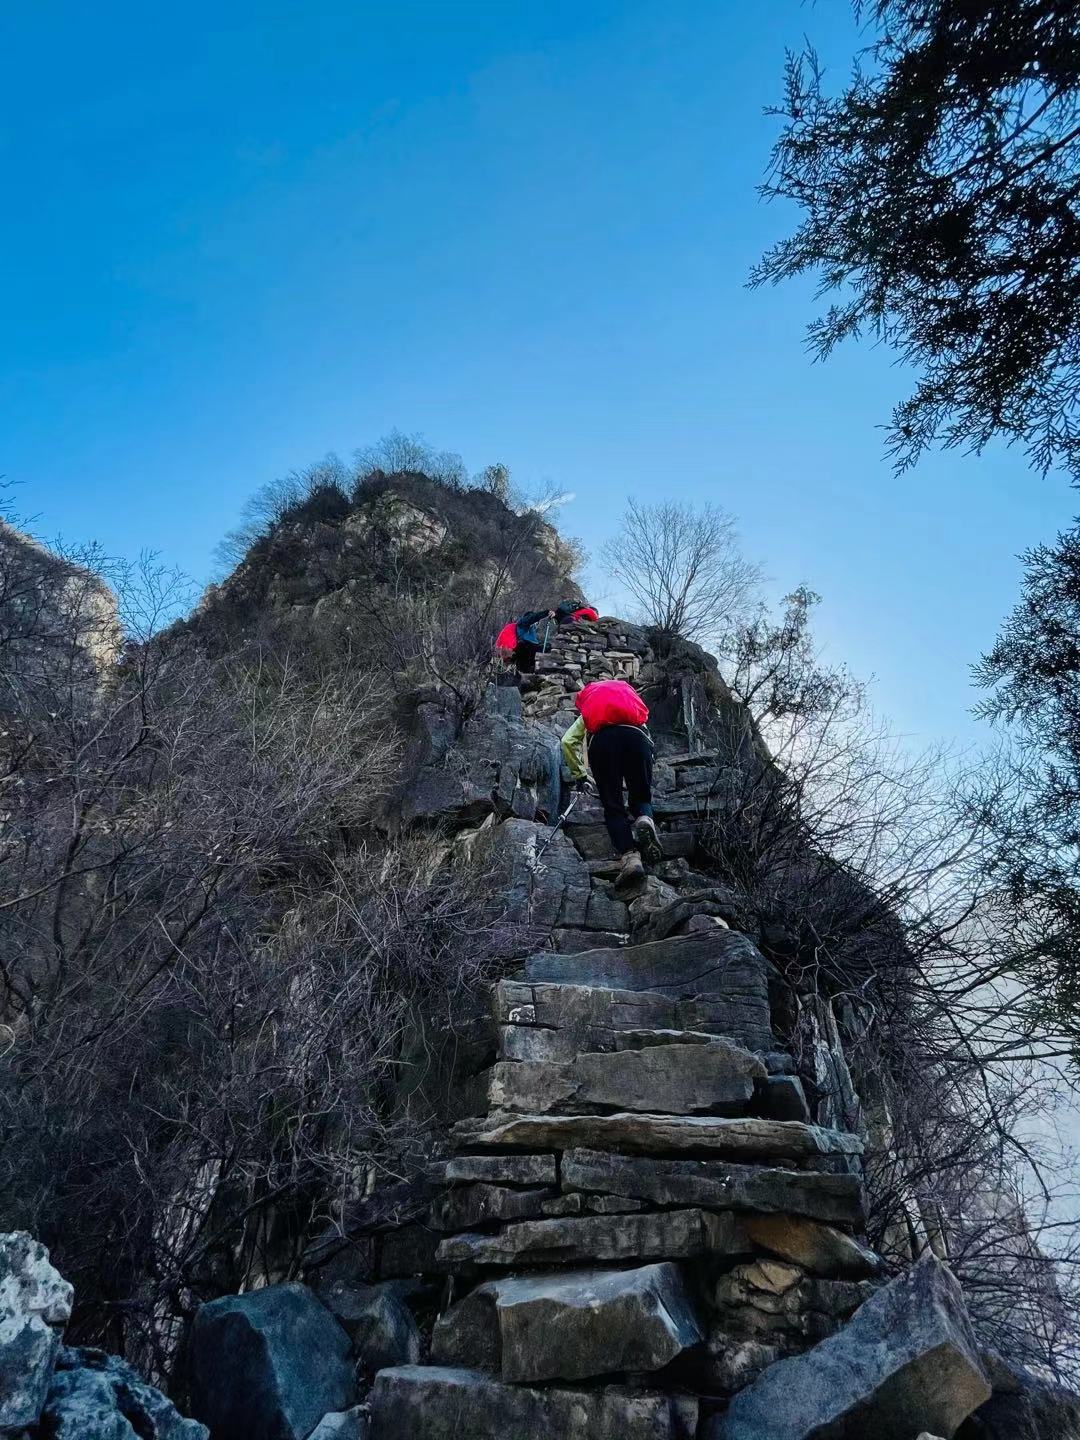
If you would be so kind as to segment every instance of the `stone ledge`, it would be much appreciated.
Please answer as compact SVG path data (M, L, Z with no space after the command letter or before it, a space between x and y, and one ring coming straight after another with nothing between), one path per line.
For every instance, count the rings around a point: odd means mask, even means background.
M395 1440L423 1435L424 1440L561 1440L595 1440L602 1436L616 1436L620 1440L683 1440L697 1432L698 1401L689 1395L663 1394L612 1386L583 1389L552 1387L541 1389L510 1385L478 1371L445 1367L407 1367L383 1370L376 1378L371 1401L372 1422L371 1440Z
M856 1135L792 1121L774 1121L761 1119L619 1113L611 1115L583 1116L563 1115L495 1117L459 1121L453 1128L453 1140L459 1150L480 1149L564 1150L581 1147L647 1154L705 1152L753 1158L800 1160L821 1155L855 1156L862 1153L862 1142Z

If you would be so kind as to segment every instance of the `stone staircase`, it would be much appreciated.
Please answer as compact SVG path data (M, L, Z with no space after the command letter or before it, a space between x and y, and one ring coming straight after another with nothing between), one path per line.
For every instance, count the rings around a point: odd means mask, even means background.
M874 1289L881 1264L857 1237L864 1218L858 1136L812 1125L791 1060L776 1043L770 1018L767 963L748 938L716 927L641 945L532 955L519 978L498 983L493 998L499 1056L485 1076L488 1111L455 1125L452 1157L438 1165L432 1223L441 1235L435 1262L451 1279L452 1300L435 1324L429 1364L380 1371L371 1398L373 1440L465 1440L539 1436L665 1440L698 1436L729 1397L778 1358L800 1353L840 1327Z

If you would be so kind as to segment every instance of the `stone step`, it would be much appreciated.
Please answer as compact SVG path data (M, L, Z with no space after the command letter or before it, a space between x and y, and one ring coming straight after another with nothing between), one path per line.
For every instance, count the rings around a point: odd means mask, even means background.
M717 928L702 933L669 938L641 945L590 950L574 954L539 953L526 959L524 979L528 982L563 983L621 990L658 992L674 999L698 999L712 1002L714 1022L687 1026L727 1034L753 1051L774 1049L768 998L768 962L744 935Z
M695 1208L666 1211L529 1220L508 1224L494 1234L462 1233L443 1238L436 1251L436 1262L442 1269L593 1264L598 1261L643 1263L648 1261L691 1258L708 1254L725 1257L752 1256L756 1250L733 1214L715 1214Z
M731 986L757 994L760 979L768 976L768 963L747 937L733 930L713 936L679 936L642 944L617 947L600 947L554 958L547 950L526 957L524 978L527 982L570 983L638 991L700 995L724 994Z
M637 1199L664 1205L696 1205L741 1211L780 1213L859 1228L865 1221L864 1187L855 1175L732 1164L727 1162L618 1155L603 1151L581 1149L567 1151L561 1162L561 1183L566 1191L580 1190Z
M605 1053L584 1053L567 1062L529 1061L500 1061L489 1071L488 1098L492 1109L538 1114L554 1112L574 1113L605 1108L677 1115L707 1113L726 1115L744 1114L755 1093L755 1080L765 1081L767 1072L761 1061L748 1051L718 1037L713 1043L648 1045Z
M705 1338L679 1265L669 1261L626 1270L594 1269L492 1280L480 1286L438 1318L432 1338L432 1363L490 1370L511 1383L585 1379L621 1372L650 1372L659 1370Z
M459 1368L406 1366L383 1370L377 1375L371 1397L371 1440L535 1440L682 1440L697 1433L698 1403L692 1396L607 1386L579 1389L510 1385L480 1371Z
M696 1045L719 1041L737 1043L722 1032L713 1034L707 1027L724 1022L726 1012L710 1000L676 1001L653 992L635 992L556 984L531 986L505 980L495 990L495 1013L500 1059L514 1061L569 1061L584 1053L602 1053L667 1044ZM790 1057L771 1049L760 1056L770 1073L794 1068Z
M459 1121L452 1130L455 1147L462 1151L498 1149L563 1150L582 1148L644 1154L699 1152L756 1160L802 1160L820 1156L856 1156L862 1153L862 1141L855 1135L797 1122L749 1118L621 1113L609 1115L492 1116Z
M432 1223L437 1230L453 1232L469 1230L494 1223L533 1218L550 1218L580 1214L586 1208L581 1194L562 1194L554 1187L526 1189L482 1183L451 1187L433 1200L431 1210Z
M632 1030L678 1031L694 1027L686 1022L692 1006L655 992L627 991L604 987L552 983L530 984L502 980L493 989L493 1014L499 1034L500 1058L507 1060L573 1060L580 1052L605 1052L617 1049L619 1036Z
M463 1155L436 1162L429 1168L427 1179L435 1184L461 1184L481 1182L513 1186L553 1186L557 1184L557 1168L554 1154L516 1155L496 1155Z

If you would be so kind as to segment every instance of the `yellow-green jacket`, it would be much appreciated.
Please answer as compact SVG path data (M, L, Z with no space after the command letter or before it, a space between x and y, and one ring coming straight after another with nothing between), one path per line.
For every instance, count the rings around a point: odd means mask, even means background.
M583 717L579 716L562 736L561 747L563 757L573 779L578 780L585 778L587 774L587 761L586 748L587 732Z

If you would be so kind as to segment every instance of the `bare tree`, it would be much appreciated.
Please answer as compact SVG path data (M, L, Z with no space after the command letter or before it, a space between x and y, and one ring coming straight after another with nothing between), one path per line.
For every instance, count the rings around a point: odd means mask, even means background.
M1076 1036L1049 1023L1029 945L1009 933L1009 909L998 880L1003 837L989 819L1000 816L1014 778L1007 764L958 758L934 748L912 754L871 711L865 687L817 654L808 623L816 597L802 589L790 596L778 620L759 614L736 634L726 661L743 701L722 708L732 731L718 735L720 760L704 802L711 816L704 838L713 871L738 898L746 928L758 935L788 984L778 1015L806 1083L814 1120L861 1130L866 1138L871 1241L897 1267L929 1249L948 1259L962 1281L984 1342L1068 1378L1080 1370L1080 1241L1075 1228L1076 1180L1068 1148L1055 1137L1050 1117L1076 1100L1068 1071Z
M134 568L115 602L91 567L14 542L0 546L0 1005L0 1226L32 1229L46 1238L81 1295L74 1334L121 1350L158 1376L170 1368L184 1324L202 1298L292 1274L303 1237L377 1173L404 1174L418 1157L421 1109L401 1096L401 1053L419 1005L448 1023L497 950L501 931L481 866L446 866L437 837L385 837L370 819L398 772L392 689L383 675L272 644L272 635L215 659L184 626L152 637L170 607L168 575ZM137 628L124 637L118 614Z
M711 503L699 507L673 502L645 506L632 499L627 506L619 533L604 546L601 553L605 564L635 600L639 618L668 635L711 640L733 628L744 614L762 577L759 568L741 554L734 519Z

